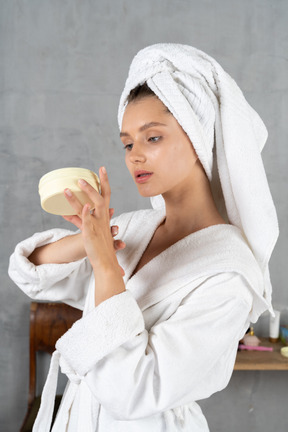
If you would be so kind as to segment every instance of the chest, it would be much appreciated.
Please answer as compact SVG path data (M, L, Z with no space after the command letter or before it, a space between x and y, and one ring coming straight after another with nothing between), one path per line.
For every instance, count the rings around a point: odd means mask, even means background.
M131 277L135 275L142 268L156 257L169 248L180 239L176 236L168 236L164 234L160 226L155 232L149 243L137 262L131 275Z

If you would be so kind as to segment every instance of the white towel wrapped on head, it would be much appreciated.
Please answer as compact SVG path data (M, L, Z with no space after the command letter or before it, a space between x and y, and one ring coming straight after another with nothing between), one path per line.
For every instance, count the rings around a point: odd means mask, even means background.
M120 127L130 91L139 85L146 83L170 111L188 135L212 185L220 182L229 222L242 230L261 268L265 281L264 297L271 306L271 285L268 267L268 263L278 236L278 225L276 212L270 192L261 156L261 152L267 139L267 130L260 117L247 102L237 84L212 57L197 49L186 45L174 44L156 44L143 49L134 58L130 67L129 74L120 101L118 119ZM152 199L153 206L161 203L160 196ZM212 160L215 153L217 161Z

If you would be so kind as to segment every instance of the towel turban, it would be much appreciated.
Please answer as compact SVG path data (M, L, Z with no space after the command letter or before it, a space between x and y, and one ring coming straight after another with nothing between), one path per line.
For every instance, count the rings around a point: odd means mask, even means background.
M129 92L139 85L146 83L149 87L171 112L183 129L187 133L211 184L216 204L223 196L225 203L225 210L230 223L240 228L261 268L264 279L264 289L263 294L271 311L271 285L268 264L278 236L278 225L276 212L270 192L261 156L261 152L267 139L267 130L260 117L248 103L236 83L213 58L201 51L190 46L177 44L156 44L143 49L135 56L130 66L129 73L120 101L118 116L120 130ZM153 206L161 205L161 197L153 197L152 202Z

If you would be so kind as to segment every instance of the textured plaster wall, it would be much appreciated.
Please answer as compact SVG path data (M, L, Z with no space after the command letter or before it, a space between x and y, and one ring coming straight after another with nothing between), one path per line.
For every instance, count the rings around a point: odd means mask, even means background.
M288 0L150 0L142 1L116 0L0 0L0 231L0 263L1 277L0 302L0 431L13 432L18 430L26 409L28 373L29 300L7 276L8 259L18 241L36 232L53 227L69 227L64 220L44 213L40 208L37 188L39 178L47 171L65 166L80 166L96 169L103 164L107 167L113 192L112 203L118 213L150 205L147 201L139 198L125 168L116 117L118 101L132 57L141 47L158 42L177 42L191 44L213 55L237 81L250 102L261 115L269 130L269 139L263 155L268 177L278 212L281 234L271 262L271 275L274 288L274 304L283 310L282 319L288 323L288 294L286 278L288 225L287 184L288 86L287 82L288 48ZM287 372L235 372L226 390L201 403L213 432L284 432L288 430L287 404ZM264 315L258 327L262 333L266 333L268 320ZM45 376L47 364L42 360L41 378Z

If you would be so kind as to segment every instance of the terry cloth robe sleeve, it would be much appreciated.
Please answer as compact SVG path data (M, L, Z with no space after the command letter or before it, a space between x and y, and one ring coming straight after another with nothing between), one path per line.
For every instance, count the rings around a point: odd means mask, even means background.
M38 247L55 242L67 236L76 234L76 232L62 229L52 229L40 233L36 233L31 237L19 243L10 258L8 273L10 277L21 290L31 298L36 300L53 301L61 301L79 309L83 310L87 291L88 284L91 274L91 266L87 258L73 262L62 264L43 264L36 267L28 258L33 251Z
M190 293L182 300L174 313L167 319L159 320L149 330L145 329L141 310L129 291L122 293L107 300L79 321L57 342L56 347L64 360L75 373L86 381L92 393L106 411L116 419L131 421L184 405L209 396L227 385L233 369L239 339L244 335L249 323L249 314L252 304L252 295L247 283L239 274L231 272L219 274L202 280L198 287L190 287ZM168 301L178 301L172 298Z

